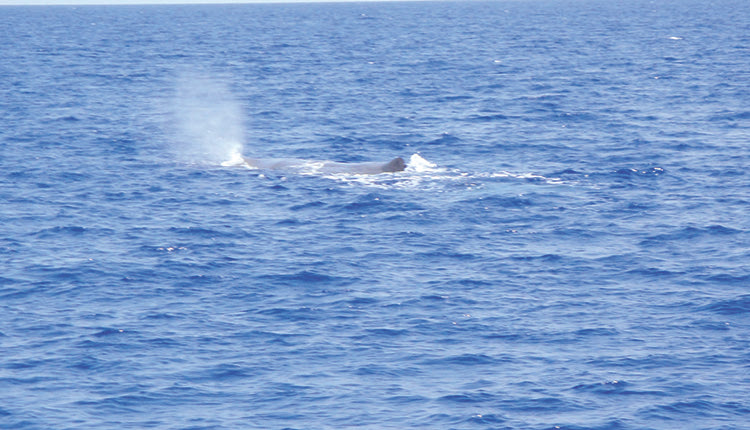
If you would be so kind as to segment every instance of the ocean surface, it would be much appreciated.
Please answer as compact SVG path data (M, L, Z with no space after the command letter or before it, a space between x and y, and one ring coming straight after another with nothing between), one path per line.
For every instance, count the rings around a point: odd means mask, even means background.
M750 8L745 0L528 1L140 6L0 6L0 429L750 429ZM401 155L408 163L404 172L369 175L328 173L315 168L317 159L347 162L387 161ZM251 157L310 159L306 168L262 170L227 162L241 154Z

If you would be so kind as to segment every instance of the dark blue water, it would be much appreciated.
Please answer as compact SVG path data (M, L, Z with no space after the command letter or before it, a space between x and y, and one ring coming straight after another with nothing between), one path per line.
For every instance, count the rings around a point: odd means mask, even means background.
M154 428L167 429L750 429L750 9L744 1L525 1L503 2L0 8L0 429ZM256 170L223 164L236 150L250 156L362 162L403 156L410 164L405 172L370 176L298 170Z

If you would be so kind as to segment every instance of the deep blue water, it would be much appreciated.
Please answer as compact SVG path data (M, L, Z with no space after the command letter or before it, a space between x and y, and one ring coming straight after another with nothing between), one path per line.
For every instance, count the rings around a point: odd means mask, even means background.
M0 7L0 429L557 429L750 429L750 10L746 2L529 0L503 2L87 7ZM355 162L403 157L412 163L405 172L372 176L319 174L311 171L265 171L221 165L239 147L246 155Z

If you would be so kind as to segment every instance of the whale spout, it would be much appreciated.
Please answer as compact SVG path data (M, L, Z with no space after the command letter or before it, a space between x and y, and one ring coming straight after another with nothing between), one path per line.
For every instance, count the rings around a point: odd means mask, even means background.
M406 166L405 162L402 157L397 157L392 160L384 165L383 164L382 171L385 172L397 172L405 170Z

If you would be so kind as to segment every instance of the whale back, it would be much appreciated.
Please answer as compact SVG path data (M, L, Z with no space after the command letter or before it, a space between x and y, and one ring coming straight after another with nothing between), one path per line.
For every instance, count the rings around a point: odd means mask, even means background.
M395 158L385 164L377 162L351 163L346 163L330 161L319 161L289 158L273 159L260 159L241 157L242 161L249 167L261 169L280 170L287 170L318 173L348 174L374 174L390 172L399 172L405 170L406 164L404 160L400 157Z

